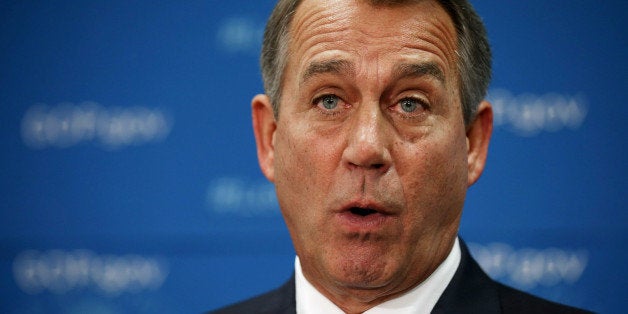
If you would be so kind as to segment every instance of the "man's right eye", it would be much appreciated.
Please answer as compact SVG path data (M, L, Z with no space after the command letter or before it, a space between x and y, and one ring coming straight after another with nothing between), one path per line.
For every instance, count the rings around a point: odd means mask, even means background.
M340 102L340 98L338 96L334 95L324 95L320 97L319 97L314 100L314 104L321 108L322 109L329 110L333 110L337 108Z

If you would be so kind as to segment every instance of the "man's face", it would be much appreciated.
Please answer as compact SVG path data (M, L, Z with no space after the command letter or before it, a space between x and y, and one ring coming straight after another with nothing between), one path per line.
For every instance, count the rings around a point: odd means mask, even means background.
M350 0L306 1L297 8L291 27L291 38L278 119L274 121L268 99L258 96L253 102L255 128L262 170L275 185L280 206L307 279L326 295L343 295L369 302L402 292L425 279L448 254L456 236L467 187L474 182L481 171L471 170L467 138L458 90L455 53L457 39L453 24L447 13L433 1L394 7L373 7L365 1Z

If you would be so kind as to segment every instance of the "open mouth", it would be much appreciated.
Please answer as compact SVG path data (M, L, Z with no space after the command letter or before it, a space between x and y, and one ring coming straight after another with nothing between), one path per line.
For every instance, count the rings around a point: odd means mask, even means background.
M350 212L355 215L364 216L362 217L377 213L377 211L373 209L369 208L353 207L351 209L350 207Z
M375 233L379 232L386 226L393 224L397 219L395 212L374 202L369 202L365 201L361 202L356 201L339 210L335 216L343 231L351 235L360 234Z

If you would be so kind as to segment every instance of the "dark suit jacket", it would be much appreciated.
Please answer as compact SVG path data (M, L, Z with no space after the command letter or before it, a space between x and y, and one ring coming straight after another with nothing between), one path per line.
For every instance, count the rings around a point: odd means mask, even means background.
M471 256L464 242L460 241L462 254L460 265L451 281L439 299L431 313L437 314L448 313L480 313L484 314L499 313L590 313L590 312L548 301L503 285L489 278ZM279 288L270 292L210 313L219 314L260 313L296 314L295 283L294 275L289 281Z

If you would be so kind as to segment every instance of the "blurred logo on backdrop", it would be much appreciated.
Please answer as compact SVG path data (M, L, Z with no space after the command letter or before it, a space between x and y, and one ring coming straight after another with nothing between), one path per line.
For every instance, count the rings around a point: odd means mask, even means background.
M35 149L42 149L51 147L60 148L66 148L83 143L96 142L106 149L118 149L124 147L162 141L170 134L172 126L172 119L164 112L160 110L137 106L133 107L105 107L95 102L84 102L79 104L63 103L53 106L42 104L37 104L28 109L22 120L21 127L21 134L23 142L29 147Z
M169 271L166 262L159 258L136 255L100 255L88 250L75 250L71 251L57 250L42 251L26 250L17 255L13 263L13 273L15 282L22 291L29 294L36 294L47 292L62 294L85 289L90 289L107 296L114 296L124 293L137 293L142 291L159 289L167 278Z
M206 191L206 205L210 214L228 215L236 217L251 217L279 215L279 207L275 192L274 185L269 182L260 180L256 181L240 177L233 176L217 178L210 183Z
M572 284L578 281L583 273L588 263L588 252L584 250L569 250L557 248L549 248L545 249L531 248L515 249L507 243L493 243L485 245L474 243L469 243L469 249L478 262L491 278L504 281L518 288L526 290L533 289L538 286L555 286L561 284Z
M555 132L567 129L570 130L576 130L582 125L587 115L587 104L584 95L577 95L573 96L554 93L550 93L542 95L537 95L529 93L514 95L506 89L496 89L490 91L487 98L493 106L494 114L494 123L496 127L504 128L511 131L520 136L535 136L542 132Z
M259 52L262 44L263 35L265 24L263 20L259 21L246 17L231 17L222 21L222 22L217 31L216 35L217 45L223 50L230 53L255 53Z

